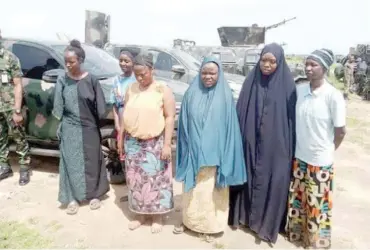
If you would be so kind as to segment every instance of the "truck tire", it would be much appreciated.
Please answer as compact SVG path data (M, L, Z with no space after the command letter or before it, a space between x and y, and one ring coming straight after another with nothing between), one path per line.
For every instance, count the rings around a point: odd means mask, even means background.
M120 161L115 147L116 143L116 137L115 132L113 126L102 127L101 129L102 145L104 157L105 162L107 170L107 176L110 184L121 184L125 183L125 179L124 166Z

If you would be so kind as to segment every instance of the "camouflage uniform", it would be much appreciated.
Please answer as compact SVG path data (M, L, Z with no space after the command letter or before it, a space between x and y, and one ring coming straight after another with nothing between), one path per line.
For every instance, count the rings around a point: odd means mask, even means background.
M0 168L10 168L8 154L9 156L9 142L8 133L11 132L13 140L17 143L16 152L19 156L19 162L21 170L28 169L31 159L29 145L26 139L26 135L24 125L16 126L13 120L14 106L15 99L14 94L13 78L18 77L22 77L22 73L19 60L13 53L3 48L0 43Z
M348 91L349 93L351 87L354 83L354 63L347 61L344 66L344 94L348 94Z

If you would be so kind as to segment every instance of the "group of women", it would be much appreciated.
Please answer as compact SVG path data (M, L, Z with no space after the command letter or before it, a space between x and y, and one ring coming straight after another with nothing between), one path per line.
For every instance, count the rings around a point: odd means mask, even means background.
M182 208L182 223L174 227L174 233L178 234L188 230L209 235L223 232L227 225L237 229L240 225L246 226L262 240L275 244L279 232L285 232L290 241L302 241L306 247L329 248L331 243L331 227L333 155L345 136L345 104L343 96L325 79L325 74L334 60L333 53L325 49L315 51L306 59L306 72L309 82L296 86L286 62L282 47L276 44L269 44L263 49L259 62L246 79L236 105L230 88L224 76L220 62L214 58L204 59L198 75L188 89L183 98L178 124L176 163L176 180L183 183ZM175 119L175 101L171 89L164 83L154 79L152 58L144 56L133 57L129 52L122 51L119 60L123 73L116 78L111 98L114 108L115 127L118 133L118 150L125 164L128 193L128 207L135 215L128 228L134 230L150 219L153 233L160 232L163 224L162 216L174 208L172 181L171 142ZM89 201L91 210L100 207L99 198L109 190L99 142L100 137L98 125L99 118L104 114L105 101L98 80L80 68L85 56L79 42L73 41L65 50L65 61L68 73L58 79L55 96L54 115L62 121L59 133L61 148L59 201L67 206L67 213L76 214L80 202Z

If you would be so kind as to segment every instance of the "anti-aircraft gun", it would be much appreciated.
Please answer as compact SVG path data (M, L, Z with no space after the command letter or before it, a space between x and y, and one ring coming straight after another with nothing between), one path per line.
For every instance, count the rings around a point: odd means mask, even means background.
M95 46L101 48L103 48L109 43L110 39L110 16L104 13L96 11L86 10L85 13L85 43L94 45Z
M222 47L232 47L236 53L241 57L239 64L239 70L241 74L247 76L250 71L251 71L258 61L260 54L262 50L261 45L265 44L265 37L266 31L276 28L287 23L287 22L297 19L294 17L265 27L261 27L254 23L252 26L240 26L242 27L232 26L222 27L218 28L218 32L220 39Z
M173 42L173 48L178 48L183 50L187 50L191 49L196 46L196 42L191 40L179 39L174 39Z

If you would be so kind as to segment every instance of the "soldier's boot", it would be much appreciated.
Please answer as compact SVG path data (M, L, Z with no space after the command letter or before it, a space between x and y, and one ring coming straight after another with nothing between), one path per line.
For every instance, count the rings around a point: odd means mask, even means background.
M19 185L22 186L27 185L30 181L30 169L28 167L22 166L21 165L20 170L19 175L20 173L19 181Z
M0 181L2 180L10 177L13 176L13 172L11 168L8 163L0 163Z

